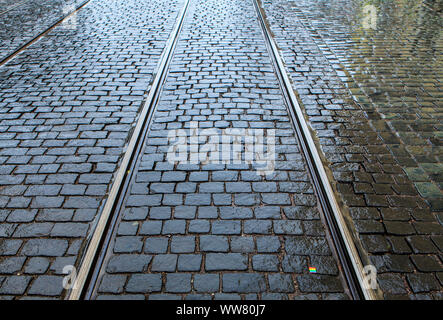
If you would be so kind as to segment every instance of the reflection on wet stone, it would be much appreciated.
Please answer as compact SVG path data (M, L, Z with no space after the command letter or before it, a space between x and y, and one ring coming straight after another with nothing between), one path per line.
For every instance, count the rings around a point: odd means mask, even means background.
M82 5L87 0L0 0L0 61L6 58L20 48L36 37L72 11Z
M372 126L411 179L420 193L430 204L434 210L443 210L441 204L443 184L443 157L441 112L442 104L441 80L442 76L442 29L443 19L441 13L443 6L443 1L371 1L376 13L376 28L365 28L365 1L350 0L348 1L302 1L292 2L295 11L300 10L334 55L334 58L328 57L338 71L337 73L349 89L355 102L365 109ZM423 176L416 178L407 173L413 170L423 171Z
M443 1L382 0L378 1L348 0L299 0L295 1L263 0L261 2L302 106L330 168L337 193L350 217L362 243L361 251L367 254L380 273L378 283L386 298L441 299L442 282L438 272L443 271L441 249L437 247L443 236L443 207L442 86L442 15Z

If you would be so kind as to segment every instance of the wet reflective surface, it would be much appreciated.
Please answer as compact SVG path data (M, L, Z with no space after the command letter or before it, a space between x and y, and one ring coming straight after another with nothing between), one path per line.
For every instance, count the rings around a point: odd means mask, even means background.
M291 2L292 9L303 12L320 38L335 55L337 73L350 90L355 101L364 108L372 124L422 196L433 201L435 208L440 211L443 185L443 94L442 90L443 68L442 47L443 49L442 16L443 1L414 1L410 0L390 1L325 0L321 1L304 0Z
M31 0L0 0L0 14L2 14L10 9L23 4Z
M441 3L393 1L364 1L260 0L269 24L304 113L312 130L317 146L324 156L323 163L330 172L330 179L344 216L347 217L349 228L360 241L356 243L359 254L377 268L377 281L385 299L443 299L443 284L441 263L443 246L443 204L441 178L441 109L442 105L441 88Z
M193 12L186 17L146 145L124 204L125 210L109 249L109 258L97 294L97 299L124 295L128 298L213 298L254 298L345 299L337 267L317 208L316 199L293 134L251 2L243 0L192 0ZM441 88L441 1L263 0L276 40L284 55L286 67L321 150L346 221L360 240L359 254L377 269L377 281L385 299L443 299L443 236ZM0 299L62 298L62 265L78 265L109 189L131 130L183 1L155 0L96 0L80 10L74 27L60 25L0 69ZM217 127L268 127L279 129L279 172L265 179L239 166L173 167L166 161L167 132L194 120ZM59 19L66 5L77 0L30 0L0 16L0 57L27 42ZM0 0L0 7L10 7L19 1ZM210 278L200 277L205 272L213 273ZM312 276L308 266L318 268ZM153 287L141 286L149 279Z
M78 7L85 0L0 0L0 61L37 36L55 23L64 16L73 10L74 7Z
M112 182L112 173L117 170L125 142L129 140L130 130L149 87L156 67L182 5L182 1L158 0L95 0L77 12L76 27L71 29L62 25L54 29L0 68L0 299L15 299L62 298L65 294L61 273L65 265L78 265L89 238L84 236L95 227L91 223L100 212L100 203L104 200ZM41 193L45 199L37 209L31 199L24 200L27 188L47 188L49 175L61 173L62 166L69 164L82 166L72 169L72 174L79 178L83 174L95 176L91 181L94 185L92 193L87 192L87 187L80 187L84 181L61 178L58 195L66 201L50 202L52 191L46 190ZM54 164L55 170L40 170L43 163L37 164L33 157L47 156L44 165L49 165L58 158L64 163ZM66 230L82 229L79 233L50 234L57 223ZM0 49L7 40L30 32L21 32L17 23L15 33L0 41ZM43 27L37 16L28 15L29 26ZM78 197L79 185L84 197L69 205L71 197ZM79 150L87 145L93 148L88 156ZM61 192L61 185L70 182L72 189ZM16 211L26 217L19 222L13 218ZM16 237L15 228L31 231ZM73 218L82 212L90 214L91 218ZM52 252L38 252L38 247ZM101 145L100 139L110 147ZM59 3L66 4L67 0L60 0ZM71 208L65 210L64 202ZM59 154L51 158L49 153ZM25 247L35 251L29 253ZM11 199L12 207L7 204ZM49 0L45 3L57 3Z

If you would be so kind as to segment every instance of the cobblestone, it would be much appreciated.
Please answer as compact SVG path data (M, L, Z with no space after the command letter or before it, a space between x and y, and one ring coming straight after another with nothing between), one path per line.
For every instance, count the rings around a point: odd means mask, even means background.
M129 237L143 237L145 253L152 255L152 262L141 266L142 271L116 269L114 260L121 255L115 252L116 245L108 253L111 259L102 276L116 274L127 277L155 276L156 293L149 292L142 283L135 280L119 291L119 296L135 293L143 293L147 299L292 299L305 294L300 291L297 275L309 276L308 261L327 264L321 270L324 278L301 278L304 292L311 292L318 300L323 292L343 293L338 269L325 236L316 201L303 158L298 147L262 35L252 3L234 0L210 1L192 0L151 125L138 167L135 172L123 211L123 222L137 223L139 229L126 226L123 230L138 230ZM171 164L165 161L168 148L166 138L169 129L187 129L190 121L197 121L200 128L265 128L276 129L277 144L276 171L264 177L257 174L253 164ZM147 201L148 197L155 197L156 201ZM140 257L139 252L127 256ZM307 289L312 281L314 290ZM312 258L322 256L325 260ZM313 235L306 238L306 232Z
M63 22L0 68L0 185L0 206L8 211L0 214L0 254L15 260L15 269L27 275L13 275L0 272L6 279L0 286L0 295L13 295L15 299L26 294L36 298L53 297L60 299L66 294L62 286L62 279L54 274L61 274L62 263L68 263L78 267L89 233L93 231L93 221L99 214L122 155L138 111L146 95L158 61L171 31L182 1L127 1L123 3L93 0L75 14L75 24L72 29ZM77 7L85 1L53 1L40 0L27 2L0 16L1 60L49 27L62 17L64 9L72 4ZM108 267L109 272L143 272L153 257L141 255L144 242L135 230L122 230L115 247L118 253L141 253L135 260L123 254L111 258ZM149 208L140 205L125 216L126 221L134 221L149 214ZM140 224L140 232L160 234L162 226L150 222L145 225ZM139 179L160 181L162 176L147 174ZM146 205L159 204L160 199L154 197L145 199ZM172 179L167 172L162 180Z
M0 53L0 60L2 60L19 48L24 45L59 20L69 12L71 7L76 8L80 6L84 1L74 0L76 1L48 1L40 0L38 1L26 1L17 5L13 4L4 8L0 17L0 23L2 26L0 36L2 43L2 47ZM39 15L39 23L35 24L35 15Z
M357 246L362 256L368 256L378 269L379 283L385 299L404 298L417 298L408 277L420 273L429 275L427 283L431 283L441 265L435 265L439 249L432 246L432 236L442 233L443 225L438 219L441 208L441 178L437 173L441 165L441 152L437 111L438 99L438 68L430 67L438 59L432 52L441 47L441 41L415 42L413 50L410 45L418 30L429 30L429 35L434 34L434 21L438 19L432 6L416 3L406 11L397 3L392 6L374 5L377 16L377 27L373 30L362 27L364 1L330 1L324 4L309 0L293 2L263 0L262 4L266 17L285 62L287 71L309 124L315 133L315 139L322 156L343 211L351 217L349 226L360 240ZM429 23L420 23L414 18L418 13L429 18ZM392 50L404 53L401 58L389 54ZM418 54L419 47L424 51L431 54ZM429 290L442 290L433 286ZM423 258L425 251L430 257Z
M126 286L126 291L129 292L138 293L157 292L161 291L162 284L162 280L160 274L136 274L131 276Z
M107 276L103 277L98 291L100 292L111 293L121 293L125 284L126 280L126 276L116 275L105 275Z
M34 281L29 290L29 294L33 295L52 296L59 296L63 290L63 287L59 284L63 282L63 277L55 276L44 276L44 275L39 277Z
M228 274L223 274L223 291L226 292L250 293L253 292L261 292L266 290L266 283L265 279L263 275L257 274Z
M98 299L323 299L348 300L341 269L331 249L315 193L251 2L236 0L192 0L175 52L122 208L94 297ZM259 0L283 57L288 73L319 150L334 191L364 263L376 265L380 292L385 299L442 299L443 273L443 189L440 108L441 91L439 50L443 46L437 32L439 4L427 1L410 4L376 4L377 28L369 30L361 26L362 0L301 1ZM106 198L161 55L183 1L92 1L77 13L75 30L61 24L0 68L0 299L63 299L66 293L62 286L64 265L78 266ZM266 175L257 174L258 165L231 160L218 163L169 163L170 130L179 129L189 135L191 123L198 123L200 129L214 129L220 136L224 129L275 129L275 171ZM84 0L56 1L29 1L0 16L0 60L61 18L62 9L71 4L79 5ZM316 267L316 274L309 273L309 267Z

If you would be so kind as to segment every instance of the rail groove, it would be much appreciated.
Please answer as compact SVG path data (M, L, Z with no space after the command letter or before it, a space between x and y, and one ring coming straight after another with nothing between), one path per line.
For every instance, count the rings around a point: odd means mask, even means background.
M0 16L5 14L15 9L29 1L30 0L24 0L22 1L21 1L17 3L11 5L2 11L0 11Z
M81 9L87 5L92 0L87 0L83 2L74 10L55 22L44 31L40 33L36 36L21 46L10 54L4 58L0 60L0 67L4 65L13 59L19 54L46 35L55 28L62 23L73 16L74 15ZM0 15L4 13L7 13L5 12L1 13L0 14Z

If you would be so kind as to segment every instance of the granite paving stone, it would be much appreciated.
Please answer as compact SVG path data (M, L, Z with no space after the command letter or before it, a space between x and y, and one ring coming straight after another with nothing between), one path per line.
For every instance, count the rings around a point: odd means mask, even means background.
M106 279L109 290L93 293L100 300L105 292L118 291L118 296L142 293L146 299L293 299L299 296L320 299L323 293L336 293L339 298L347 297L342 284L340 270L327 241L325 229L321 222L316 199L303 156L300 152L278 82L260 28L252 2L233 0L191 0L185 20L147 136L125 198L119 232L107 253L110 262L101 271L100 277ZM276 148L275 171L263 176L257 173L257 163L234 162L232 156L223 162L184 162L168 160L172 141L166 138L174 129L189 138L197 123L199 131L214 130L216 136L232 129L275 129ZM153 258L140 261L132 268L126 264L130 256L140 257L141 253L135 251L124 255L116 251L121 245L122 238L144 242L143 252ZM324 265L317 277L310 277L308 268L309 261ZM110 275L117 275L130 279L122 289L120 278L115 278L116 286L108 285ZM126 223L134 223L137 227L132 228Z
M441 39L431 40L432 46L426 45L439 21L437 4L432 2L414 3L406 11L398 2L389 7L374 5L377 26L365 26L363 7L368 4L361 0L319 2L311 0L292 1L276 0L259 1L285 63L285 67L322 156L343 213L349 217L348 224L355 237L361 239L357 246L361 256L375 263L379 274L380 297L385 299L408 298L419 299L412 286L419 287L422 282L427 284L429 297L437 297L441 289L431 284L442 264L434 265L439 249L432 246L432 236L442 233L443 223L438 218L442 209L441 156L441 126L438 115L441 102L440 63L441 58L433 53L442 49ZM288 218L298 219L298 209L287 209ZM413 42L417 32L424 35L421 42ZM418 15L425 17L426 23L419 23ZM304 232L315 233L306 229L309 225L303 224ZM297 204L307 200L307 198L297 198ZM394 51L403 53L399 55L390 55Z
M61 22L36 42L26 48L12 60L0 67L0 206L9 211L0 213L0 260L2 264L0 276L6 278L0 285L0 296L47 298L64 299L67 291L63 290L61 272L65 264L71 264L78 268L88 242L113 181L113 174L117 171L141 105L147 95L156 67L183 1L128 1L122 2L92 0L74 14L74 20ZM27 43L86 1L82 0L36 0L23 2L0 15L0 61ZM136 232L159 234L163 225L159 225L140 224L140 229L121 228L115 251L120 255L110 258L108 268L111 273L144 271L153 257L143 254L144 239ZM140 205L125 216L125 222L133 222L149 213L148 206L162 199L146 198L146 207ZM140 177L141 183L160 182L161 176L145 175ZM108 292L123 292L120 283ZM133 259L123 254L140 253L140 257ZM121 275L108 278L121 281Z

